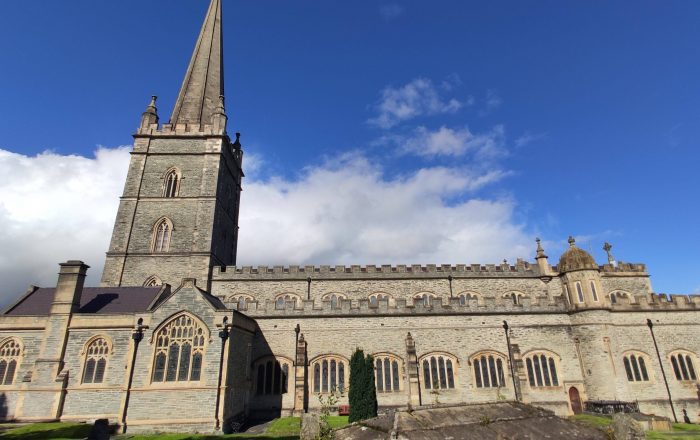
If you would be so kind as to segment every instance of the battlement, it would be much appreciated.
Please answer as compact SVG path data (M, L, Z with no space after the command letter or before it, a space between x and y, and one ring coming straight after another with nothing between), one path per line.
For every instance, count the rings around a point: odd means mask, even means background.
M675 295L658 294L652 293L649 297L642 295L635 295L631 298L625 297L620 297L616 299L616 303L610 305L611 310L616 311L653 310L700 310L700 295Z
M607 264L599 266L599 269L604 273L641 273L646 274L647 272L645 264L637 263L631 263L619 262L615 265L611 264Z
M314 279L352 279L375 278L445 278L449 276L462 277L482 276L487 277L499 276L508 277L540 277L538 265L519 260L516 265L502 264L471 265L461 264L454 265L446 264L439 265L435 264L389 265L353 265L349 266L341 265L332 266L328 265L315 266L311 265L301 266L297 265L285 266L231 266L215 267L213 271L212 280L261 279L301 279L305 280L310 277Z
M163 124L153 123L145 127L140 127L136 132L135 137L147 136L152 137L168 137L185 135L194 136L200 136L204 137L211 136L222 136L226 135L225 131L213 124L187 124L183 123L173 124Z
M459 298L450 298L446 301L436 300L427 305L421 302L414 303L405 299L398 299L394 301L380 300L373 304L368 299L353 300L341 299L334 303L330 301L305 300L299 301L289 301L282 303L271 301L251 301L247 303L245 308L239 308L239 303L226 303L227 307L240 311L248 316L255 317L341 316L357 316L390 315L402 316L411 315L448 315L471 314L511 314L534 313L557 313L566 312L566 301L560 297L549 298L544 296L532 298L522 298L517 305L507 298L489 297L478 300L474 299L461 303Z

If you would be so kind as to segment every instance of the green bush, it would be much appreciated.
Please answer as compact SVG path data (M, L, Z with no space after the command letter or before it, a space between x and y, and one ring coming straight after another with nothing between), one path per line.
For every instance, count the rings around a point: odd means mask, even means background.
M365 356L363 350L358 348L353 354L350 363L349 395L348 393L350 407L349 422L353 422L363 420L377 416L377 403L374 370L374 358L370 355Z

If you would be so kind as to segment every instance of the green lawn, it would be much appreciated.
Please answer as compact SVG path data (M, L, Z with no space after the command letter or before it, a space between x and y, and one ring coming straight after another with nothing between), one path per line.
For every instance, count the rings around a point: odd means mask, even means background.
M329 416L328 421L331 428L335 429L346 426L348 423L348 416Z
M568 418L577 423L584 425L588 427L597 428L605 428L612 424L612 418L610 417L597 415L585 414L579 414Z
M5 440L39 440L52 439L56 440L81 439L86 438L91 428L90 425L74 423L37 423L5 431L0 434L0 439Z
M700 440L700 425L690 424L673 424L673 431L651 431L647 432L647 440L671 440L675 439L694 440Z

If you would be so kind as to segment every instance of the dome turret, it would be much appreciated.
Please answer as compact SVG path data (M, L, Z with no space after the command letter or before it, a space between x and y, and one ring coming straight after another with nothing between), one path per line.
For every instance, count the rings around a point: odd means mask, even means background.
M565 251L561 256L559 261L558 268L559 273L564 273L579 270L598 270L599 268L593 257L587 252L581 249L576 246L574 238L570 236L568 241L571 247Z

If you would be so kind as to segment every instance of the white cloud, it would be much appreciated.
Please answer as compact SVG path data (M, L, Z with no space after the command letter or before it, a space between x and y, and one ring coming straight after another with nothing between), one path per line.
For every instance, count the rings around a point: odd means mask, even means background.
M0 210L0 281L0 305L24 291L29 284L55 286L58 263L71 259L80 259L90 265L88 283L95 285L99 282L120 195L124 186L129 158L129 147L112 149L99 148L94 157L68 156L47 152L32 157L0 150Z
M453 98L443 100L434 84L429 79L418 78L399 88L387 87L381 92L381 99L376 105L377 116L368 120L369 123L384 129L388 129L403 121L409 120L424 115L432 115L446 113L453 113L459 110L464 104Z
M379 10L380 14L383 18L387 20L391 20L396 18L400 16L404 11L403 7L395 3L388 3L390 4L385 4L381 6Z
M502 104L502 100L497 91L495 90L487 90L487 92L484 101L484 107L479 113L483 116L489 113L498 108Z
M422 169L398 178L386 178L381 169L360 155L347 155L336 163L309 168L299 180L291 181L279 178L266 181L248 182L242 195L240 224L239 265L276 264L353 264L494 262L532 254L533 245L521 226L513 220L514 203L511 199L485 200L470 196L476 190L500 178L499 172L473 173L467 170L439 167ZM460 198L458 203L449 203L450 198Z
M476 134L472 133L467 127L455 129L443 126L436 130L432 131L422 126L415 129L411 137L403 138L394 138L394 142L399 144L399 149L405 152L416 154L422 156L452 156L456 157L471 154L476 158L482 160L500 157L506 154L504 127L498 124L488 132Z
M466 168L431 167L415 170L398 177L388 177L380 167L357 152L350 152L333 161L306 168L299 178L292 180L281 178L262 180L252 176L244 180L240 223L239 264L353 264L494 262L532 254L532 241L513 217L515 202L507 198L488 200L477 198L474 192L504 177L501 171L477 171ZM0 278L0 304L4 304L25 290L30 283L47 286L55 286L58 263L70 259L81 259L90 265L88 285L98 285L129 160L128 147L113 149L98 149L94 158L61 155L49 152L31 157L0 150L0 172L5 177L0 183Z
M516 148L520 148L525 146L529 144L546 138L547 134L545 133L533 134L529 132L525 132L524 134L516 139L514 143Z

